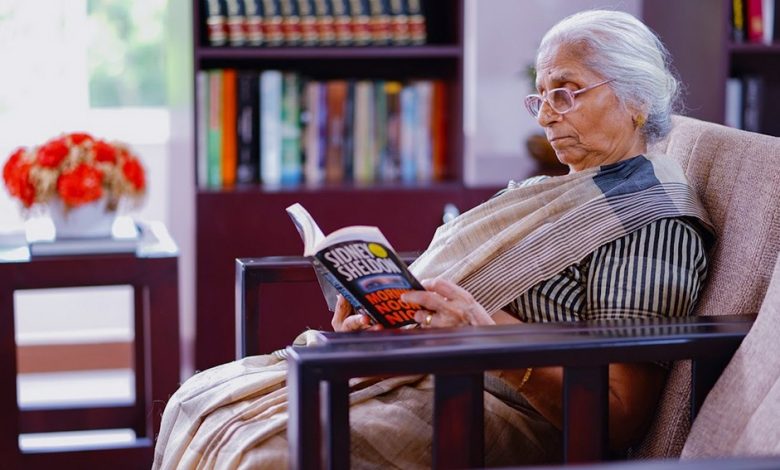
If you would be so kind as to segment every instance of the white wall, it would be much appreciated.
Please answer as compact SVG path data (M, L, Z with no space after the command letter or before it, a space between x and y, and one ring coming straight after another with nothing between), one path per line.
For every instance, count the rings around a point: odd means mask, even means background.
M525 148L525 138L540 130L536 122L528 115L523 106L523 98L532 91L525 74L526 67L534 62L536 49L544 33L558 21L568 15L585 9L600 8L622 10L641 17L641 0L466 0L466 15L465 104L464 123L466 139L464 162L465 182L471 186L505 184L510 174L519 179L527 170L530 160Z

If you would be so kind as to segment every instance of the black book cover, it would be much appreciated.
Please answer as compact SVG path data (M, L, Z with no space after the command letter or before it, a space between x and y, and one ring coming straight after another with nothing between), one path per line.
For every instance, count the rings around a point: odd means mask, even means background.
M258 182L259 174L260 125L259 112L259 76L256 72L242 71L237 74L237 139L238 155L236 179L238 183L253 183Z

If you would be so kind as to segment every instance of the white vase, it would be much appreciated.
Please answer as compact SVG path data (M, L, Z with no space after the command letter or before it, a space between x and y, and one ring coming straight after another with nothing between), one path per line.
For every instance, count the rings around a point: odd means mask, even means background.
M55 229L55 235L57 239L70 238L94 238L107 237L111 235L114 222L116 218L116 211L107 209L107 202L106 198L72 208L67 209L61 199L56 198L49 202L49 213Z

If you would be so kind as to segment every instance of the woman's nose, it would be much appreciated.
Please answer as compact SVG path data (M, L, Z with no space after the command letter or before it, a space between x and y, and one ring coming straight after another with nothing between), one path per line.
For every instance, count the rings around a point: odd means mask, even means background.
M557 113L550 105L546 100L543 100L537 118L538 123L543 127L547 126L551 123L556 121L560 119L561 114Z

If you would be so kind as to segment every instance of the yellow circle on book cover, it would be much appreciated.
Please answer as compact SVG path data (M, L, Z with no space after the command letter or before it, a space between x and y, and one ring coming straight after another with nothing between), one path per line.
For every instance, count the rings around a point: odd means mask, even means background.
M382 246L376 243L369 243L368 246L369 251L377 257L380 258L385 258L389 255L388 254L385 248Z

